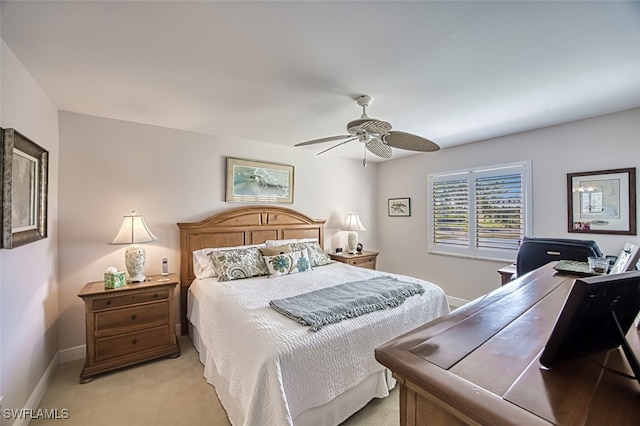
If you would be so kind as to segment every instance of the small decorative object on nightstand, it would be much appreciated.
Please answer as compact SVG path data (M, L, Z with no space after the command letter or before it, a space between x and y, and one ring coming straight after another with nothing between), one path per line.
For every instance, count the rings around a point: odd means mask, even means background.
M362 251L361 254L339 253L329 255L332 260L347 264L369 269L376 269L376 260L379 253L370 251Z
M78 296L83 299L85 306L86 336L86 358L84 367L80 375L80 383L88 383L98 374L156 358L167 356L174 358L180 356L180 349L175 332L175 305L174 290L179 281L176 273L163 276L159 275L148 277L145 282L137 284L129 284L116 289L105 289L105 283L101 281L87 283ZM166 281L159 280L165 277Z

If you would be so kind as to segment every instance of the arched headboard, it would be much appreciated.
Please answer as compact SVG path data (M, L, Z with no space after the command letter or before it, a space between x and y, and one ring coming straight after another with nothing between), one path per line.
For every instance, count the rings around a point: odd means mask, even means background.
M317 238L321 247L324 247L324 225L326 220L314 219L300 212L288 208L276 206L251 206L231 209L214 215L199 222L177 224L180 230L180 267L181 289L180 304L181 332L182 336L188 333L188 322L186 317L187 299L188 288L195 277L193 271L193 251L204 248L227 247L261 243L267 240L296 239L303 238Z

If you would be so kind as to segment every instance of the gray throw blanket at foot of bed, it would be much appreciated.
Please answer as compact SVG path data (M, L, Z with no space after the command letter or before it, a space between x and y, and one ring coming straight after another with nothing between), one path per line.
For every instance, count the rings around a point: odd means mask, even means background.
M423 294L425 290L420 284L404 282L390 276L382 276L364 280L345 283L287 298L270 301L270 305L273 309L305 326L310 326L310 331L317 331L326 325L339 322L345 319L356 317L371 312L401 305L407 298L417 294Z

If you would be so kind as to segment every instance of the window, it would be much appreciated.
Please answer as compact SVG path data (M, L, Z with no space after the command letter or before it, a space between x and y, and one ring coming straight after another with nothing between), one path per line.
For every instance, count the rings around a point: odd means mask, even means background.
M527 161L458 171L432 174L428 176L429 188L429 253L451 254L475 258L514 261L523 237L530 235L530 162Z

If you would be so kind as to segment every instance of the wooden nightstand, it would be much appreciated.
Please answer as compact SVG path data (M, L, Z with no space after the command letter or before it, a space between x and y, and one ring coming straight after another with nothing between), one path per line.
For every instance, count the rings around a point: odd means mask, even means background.
M170 274L166 276L157 275L148 277L146 282L131 284L115 289L105 289L103 281L87 283L78 296L82 298L85 304L86 336L86 358L84 367L80 375L80 383L88 383L98 374L156 358L167 356L174 358L180 356L180 349L175 332L175 305L174 290L179 281L177 274Z
M347 264L370 269L376 269L376 259L379 253L377 252L365 251L360 254L352 254L346 253L328 254L332 260Z

